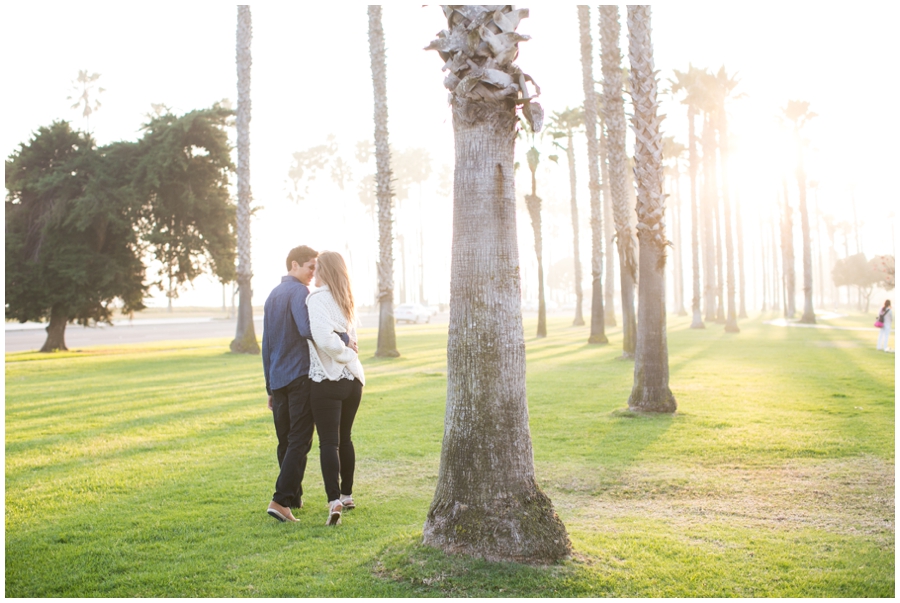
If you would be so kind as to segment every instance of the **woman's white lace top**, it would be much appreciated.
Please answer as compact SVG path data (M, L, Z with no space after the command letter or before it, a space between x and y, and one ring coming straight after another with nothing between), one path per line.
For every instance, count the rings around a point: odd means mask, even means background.
M325 380L337 381L343 379L359 379L361 383L365 384L363 369L356 352L344 345L338 333L347 333L351 340L356 340L356 330L354 325L347 325L348 321L327 286L323 286L308 294L307 301L313 341L308 342L310 353L310 364L309 379L318 382Z

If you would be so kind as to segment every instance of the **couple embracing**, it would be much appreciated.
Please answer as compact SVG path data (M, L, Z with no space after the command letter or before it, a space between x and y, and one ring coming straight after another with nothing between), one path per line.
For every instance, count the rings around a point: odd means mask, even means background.
M353 298L347 266L339 253L327 251L320 254L305 245L290 250L286 261L288 273L265 301L262 353L269 408L273 413L278 443L277 453L280 471L267 513L280 521L296 521L290 507L302 508L302 483L314 429L318 432L321 470L328 503L327 525L340 525L342 510L355 508L352 497L355 457L351 431L360 402L365 378L358 354ZM309 291L309 285L314 281L316 289Z

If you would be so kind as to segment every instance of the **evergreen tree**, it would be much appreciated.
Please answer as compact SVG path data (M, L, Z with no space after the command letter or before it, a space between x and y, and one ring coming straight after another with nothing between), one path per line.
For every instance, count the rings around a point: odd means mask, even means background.
M7 160L5 170L7 192L5 216L5 298L6 318L23 322L49 319L48 335L41 352L65 350L65 330L67 323L111 322L116 298L121 300L123 313L131 313L142 309L146 290L141 246L133 226L134 201L130 184L130 169L136 157L136 144L118 143L98 149L88 135L72 130L68 122L55 122L48 127L42 127Z

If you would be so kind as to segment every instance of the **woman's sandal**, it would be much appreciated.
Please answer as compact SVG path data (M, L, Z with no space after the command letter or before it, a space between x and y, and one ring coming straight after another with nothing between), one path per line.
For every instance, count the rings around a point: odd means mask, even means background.
M350 510L355 508L355 504L353 500L351 495L341 495L340 500L344 510Z
M326 526L340 525L343 506L340 500L329 501L329 511L328 518L326 522Z

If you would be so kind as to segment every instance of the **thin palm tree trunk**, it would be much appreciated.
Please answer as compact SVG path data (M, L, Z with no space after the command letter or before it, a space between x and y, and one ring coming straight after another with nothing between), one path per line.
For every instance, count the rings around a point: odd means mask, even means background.
M252 59L251 55L252 25L250 7L242 4L238 9L237 40L237 55L238 97L236 123L237 135L237 187L238 205L236 215L238 254L237 278L239 294L238 312L235 338L230 345L232 352L256 354L261 353L255 332L252 304L252 277L250 223L251 214L250 155L249 127L251 116L251 100L250 95Z
M388 133L388 114L386 94L386 75L384 38L381 20L381 5L368 5L370 58L374 93L374 134L376 165L376 193L378 213L379 243L379 259L377 263L378 285L379 324L375 357L396 357L400 355L396 342L395 321L393 311L394 288L393 273L393 227L390 153Z
M725 233L726 257L727 300L727 313L725 327L725 331L735 333L740 332L737 322L736 303L735 252L734 252L728 167L729 142L727 120L724 103L719 106L720 148L722 176L723 225Z
M589 7L584 4L577 7L581 50L582 80L585 98L584 105L584 118L587 143L591 213L592 250L591 261L592 288L591 309L591 318L589 343L609 343L605 333L605 314L602 279L603 257L603 214L601 204L600 176L598 166L600 155L596 131L597 117L597 107L593 69L593 53L590 32L590 18ZM576 216L576 209L573 190L572 194L573 202L572 215L575 234L576 264L576 279L580 278ZM576 316L576 325L580 314L580 304ZM568 148L572 148L571 138ZM573 158L569 165L575 164Z
M802 148L798 139L798 158L797 177L799 192L799 208L801 220L801 229L803 244L803 276L804 310L799 322L807 324L817 324L813 307L813 278L811 244L809 217L807 205L806 175L803 167Z
M601 5L600 10L600 24L604 97L603 106L608 135L608 151L611 192L616 231L616 239L620 261L621 292L623 332L623 358L634 358L636 340L636 318L634 310L634 293L637 268L630 217L626 170L624 101L622 95L621 53L619 49L619 34L618 7L614 5Z
M615 237L612 203L609 181L608 156L607 149L607 134L601 110L600 115L600 128L599 137L602 183L603 227L603 245L608 251L605 256L606 280L604 314L604 325L610 327L618 326L615 316L615 291L616 281L615 276L617 252L613 244Z
M678 161L676 161L676 174L674 179L675 187L675 210L673 213L673 225L674 229L673 244L675 252L675 267L674 271L676 296L675 295L676 311L678 316L686 316L687 312L684 305L684 270L683 266L684 246L682 215L681 211L682 205L681 186L680 188L681 175Z
M536 170L532 168L532 193L525 197L527 207L532 224L534 239L534 246L536 255L538 272L538 321L536 335L537 339L547 337L546 316L546 310L543 266L541 208L542 200L536 194Z
M571 128L567 133L567 159L569 167L570 191L570 206L573 234L573 255L576 299L575 315L573 321L573 326L584 326L584 322L582 305L583 301L582 278L582 269L580 255L579 226L576 192L577 188L573 134Z
M697 152L697 139L695 129L695 117L696 111L693 106L688 106L689 139L689 162L691 227L692 267L692 322L689 328L698 329L705 328L701 312L701 282L700 259L700 232L701 226L699 218L698 197L698 174L699 160Z
M796 315L795 296L795 285L796 281L795 272L794 246L793 239L793 224L792 207L790 206L787 180L783 178L784 210L783 241L784 255L785 295L786 317L792 318Z
M739 303L738 318L748 318L746 310L746 290L744 254L743 235L743 226L741 202L740 196L738 197L735 204L735 222L737 237L737 248L739 271L739 292L740 296Z
M715 142L709 115L704 113L703 120L702 144L703 156L703 262L705 321L716 322L716 255L714 217L715 207L715 180L713 176L714 169L712 162L715 152Z

